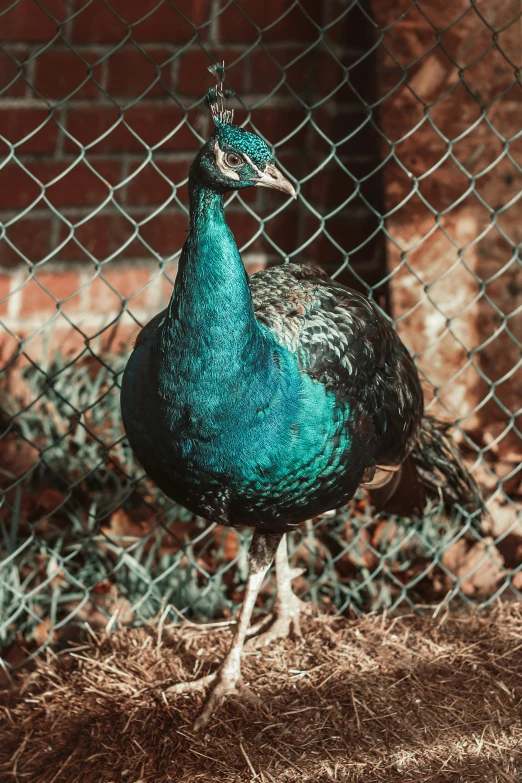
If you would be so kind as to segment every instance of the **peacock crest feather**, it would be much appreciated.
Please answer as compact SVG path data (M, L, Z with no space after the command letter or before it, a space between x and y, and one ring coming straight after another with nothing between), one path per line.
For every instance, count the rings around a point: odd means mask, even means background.
M225 77L225 68L224 63L216 63L208 68L209 72L216 76L217 81L217 85L209 90L205 97L205 102L210 110L214 122L217 126L224 125L230 125L233 123L234 111L227 108L226 100L233 95L232 91L223 89L223 84Z

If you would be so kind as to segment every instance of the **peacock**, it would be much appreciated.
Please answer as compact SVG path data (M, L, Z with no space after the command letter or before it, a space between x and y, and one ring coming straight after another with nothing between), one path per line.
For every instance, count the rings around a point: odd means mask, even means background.
M248 278L233 235L224 216L224 194L249 187L273 188L296 199L295 187L276 166L271 149L262 138L233 123L233 113L226 105L227 94L220 82L205 95L216 129L192 162L189 175L190 223L169 305L140 331L123 375L121 397L123 423L131 448L148 475L166 495L198 515L227 526L251 526L254 530L249 552L250 571L242 609L228 654L216 672L197 680L172 686L174 692L214 687L193 729L202 729L227 695L241 690L241 657L255 601L269 567L275 558L277 595L271 628L259 636L259 645L289 634L299 635L301 603L290 586L296 571L289 566L285 534L305 521L346 504L361 485L371 488L376 506L388 508L399 495L420 512L427 494L436 494L448 504L477 505L480 495L442 424L424 415L423 395L414 361L384 315L365 296L329 278L320 267L289 262L263 270Z

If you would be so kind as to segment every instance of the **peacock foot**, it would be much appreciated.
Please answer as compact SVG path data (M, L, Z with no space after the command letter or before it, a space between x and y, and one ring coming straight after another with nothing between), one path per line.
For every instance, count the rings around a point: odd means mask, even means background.
M178 683L164 690L166 694L179 694L188 692L204 690L209 684L215 682L214 686L201 713L193 725L193 731L198 732L205 728L213 715L221 705L228 695L236 695L253 702L258 700L243 682L239 663L233 663L225 661L217 671L193 681L182 683Z
M217 677L219 670L218 671L192 681L177 683L163 690L165 694L173 694L177 695L188 692L204 690L208 684L214 681Z
M300 625L301 612L310 612L310 605L302 601L292 592L285 596L285 601L278 600L272 616L273 620L267 630L259 633L255 636L252 635L248 643L248 647L253 648L258 648L266 645L278 639L289 638L297 639L302 636ZM264 622L259 624L256 628L260 628L264 627L266 623Z

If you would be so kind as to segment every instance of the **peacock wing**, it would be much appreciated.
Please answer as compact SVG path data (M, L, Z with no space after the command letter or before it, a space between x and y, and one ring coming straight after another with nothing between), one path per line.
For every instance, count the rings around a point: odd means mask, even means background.
M323 270L307 265L288 264L261 271L252 276L250 280L256 319L270 329L277 341L296 355L303 370L329 385L352 386L358 382L365 385L385 366L390 350L401 344L390 325L372 303L362 295L332 280Z
M250 279L254 308L257 320L268 328L279 343L294 353L302 370L329 387L340 397L356 401L361 411L371 418L381 446L377 464L390 465L399 464L408 453L418 432L423 411L422 393L416 368L406 349L384 315L367 298L329 278L323 270L308 265L286 264L255 273Z

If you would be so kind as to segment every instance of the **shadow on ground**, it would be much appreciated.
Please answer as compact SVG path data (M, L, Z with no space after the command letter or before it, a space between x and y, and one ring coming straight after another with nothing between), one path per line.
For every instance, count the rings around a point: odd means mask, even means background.
M16 682L1 708L0 779L32 783L174 783L211 782L322 783L328 781L431 783L515 783L522 778L522 604L509 604L481 615L451 615L435 618L370 616L360 620L321 618L307 621L302 641L286 641L245 655L244 676L260 699L257 705L232 699L225 703L203 736L192 734L191 725L202 705L204 696L195 694L167 698L162 689L173 682L209 672L225 652L231 631L191 627L169 629L146 628L122 631L50 657Z

